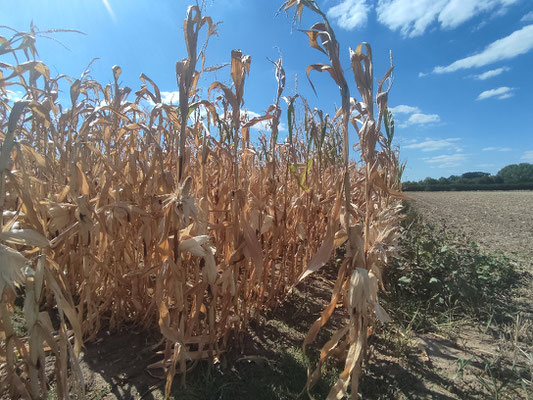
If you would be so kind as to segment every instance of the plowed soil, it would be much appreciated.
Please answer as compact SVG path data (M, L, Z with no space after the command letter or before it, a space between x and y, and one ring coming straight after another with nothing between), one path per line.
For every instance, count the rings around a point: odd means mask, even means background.
M425 219L441 225L445 228L465 236L466 240L472 240L478 243L483 250L496 251L502 251L522 264L533 272L533 191L476 191L474 192L408 192L407 195L413 199L415 207L424 215Z

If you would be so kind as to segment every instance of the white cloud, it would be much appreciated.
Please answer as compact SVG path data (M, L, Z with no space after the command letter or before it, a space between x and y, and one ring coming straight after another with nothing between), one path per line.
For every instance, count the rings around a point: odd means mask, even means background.
M24 96L24 92L16 90L15 91L7 90L6 89L7 95L7 101L10 102L16 102L22 100L22 99Z
M270 131L270 120L266 120L258 123L251 128L253 129ZM241 110L241 112L247 114L249 119L255 118L260 116L263 115L249 110ZM287 126L282 122L280 122L278 126L278 131L282 132L287 131Z
M341 3L330 8L327 12L328 17L335 20L340 27L348 30L352 30L356 28L364 27L368 19L368 15L372 7L369 5L367 0L343 0Z
M175 105L179 104L179 91L172 91L170 92L166 91L162 91L161 94L161 98L163 103L168 104Z
M458 26L478 15L495 9L497 13L505 13L507 7L519 0L485 0L481 1L477 0L378 0L377 10L378 20L392 30L399 30L403 36L413 37L421 35L436 21L443 29L450 29Z
M437 15L442 9L446 2L445 0L422 0L418 1L404 0L378 0L377 10L378 21L385 25L392 30L399 30L405 36L415 37L422 34L426 29L435 19Z
M258 117L262 115L253 111L247 110L245 110L241 109L241 113L243 113L248 115L250 119Z
M478 31L487 25L488 21L486 19L482 21L479 24L473 28L473 32Z
M447 66L438 66L433 69L433 72L439 74L453 72L462 69L466 69L476 67L482 67L500 61L513 58L519 55L524 54L533 49L533 25L528 25L520 29L505 37L497 40L487 46L483 51L468 57L458 60Z
M418 149L424 152L434 151L439 150L445 148L457 148L456 142L461 139L455 138L448 138L450 139L434 140L429 139L422 142L410 144L402 147L405 149Z
M270 121L261 121L252 127L253 129L262 130L267 130L269 129L268 125ZM253 111L245 110L241 110L242 113L247 113L248 117L250 120L257 117L261 116L262 115Z
M509 69L511 68L505 66L503 67L487 71L483 73L476 75L474 75L474 78L480 80L485 80L499 75L504 72L511 70Z
M487 7L491 7L490 2L474 0L453 0L448 2L439 14L438 19L441 25L445 28L455 28L481 11L485 11Z
M501 88L492 89L481 92L476 100L482 100L487 99L492 97L496 97L501 100L502 99L510 98L514 95L513 91L514 89L513 88L505 87L499 87Z
M399 105L388 109L394 114L403 114L420 113L421 110L417 107L410 106L406 105Z
M530 11L522 17L520 21L523 22L533 22L533 11Z
M406 145L416 143L419 141L415 139L409 139L401 136L397 136L397 142L400 143L400 144L403 149L404 145Z
M451 167L455 167L460 165L464 163L468 158L466 154L457 153L450 155L441 155L429 158L423 158L424 161L437 167L442 168Z
M512 150L511 148L507 147L485 147L487 148L483 148L482 151L494 151L507 152Z
M477 0L450 0L446 5L439 15L438 19L443 28L455 28L475 16L482 13L495 9L495 14L502 15L506 13L506 7L518 1L519 0L485 0L481 1Z
M162 91L160 92L161 98L161 100L163 104L174 105L178 105L179 103L179 91ZM148 98L148 103L152 106L156 105L155 104L151 99L152 98Z
M440 118L439 115L435 114L413 113L405 123L399 125L403 127L411 125L422 125L432 123L440 122Z
M405 114L409 115L409 118L405 121L398 121L396 125L400 128L404 128L411 125L424 125L426 124L440 122L440 117L436 114L426 114L422 113L419 107L414 106L400 105L390 108L390 109L394 115Z
M533 150L528 150L530 151L525 151L521 158L521 160L523 160L527 162L533 163Z

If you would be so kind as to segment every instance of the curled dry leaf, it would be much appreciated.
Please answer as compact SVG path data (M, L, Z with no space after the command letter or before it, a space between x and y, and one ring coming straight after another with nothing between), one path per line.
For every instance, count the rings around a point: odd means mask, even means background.
M39 233L33 230L29 229L15 229L5 232L0 232L0 240L3 240L9 243L44 248L49 247L50 243L46 237Z
M12 288L16 285L20 285L23 281L23 272L22 270L26 263L26 258L16 251L11 248L0 243L0 296L1 296L6 286Z

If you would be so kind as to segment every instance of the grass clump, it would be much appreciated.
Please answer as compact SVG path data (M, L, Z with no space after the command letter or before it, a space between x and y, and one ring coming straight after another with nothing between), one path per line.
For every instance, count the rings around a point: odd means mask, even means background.
M386 289L382 297L385 307L395 319L395 324L381 329L376 347L382 341L386 343L386 353L404 365L400 370L408 376L419 377L427 387L439 387L461 398L477 398L508 399L527 398L533 388L531 381L530 354L531 332L529 319L521 316L516 294L522 274L518 269L518 264L500 252L484 253L475 243L453 235L423 219L411 205L405 204L406 217L403 222L402 243L397 254L390 262L384 278ZM391 384L404 394L412 392L413 387L403 387L404 379L398 379ZM416 393L423 392L425 388L417 388Z
M307 380L307 370L306 361L301 348L299 346L295 347L272 349L278 357L274 359L266 356L245 356L235 361L230 368L223 368L220 364L210 365L207 361L198 366L188 378L186 387L175 389L170 398L187 400L200 399L246 399L269 400L287 400L296 398L301 392ZM326 398L330 388L335 382L340 370L332 366L313 389L313 395L317 398Z

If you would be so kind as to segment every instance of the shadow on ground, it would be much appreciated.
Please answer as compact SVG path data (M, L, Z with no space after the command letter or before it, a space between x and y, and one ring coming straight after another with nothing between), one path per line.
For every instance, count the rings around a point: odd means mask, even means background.
M333 265L329 267L308 282L298 286L283 304L263 316L261 320L252 322L248 331L231 341L232 345L215 365L202 361L187 376L185 387L180 387L179 376L174 380L172 399L252 399L256 400L293 399L299 395L305 386L307 371L306 363L301 346L308 329L329 301L335 273ZM410 343L406 354L400 356L395 345L391 345L390 339L381 334L371 336L369 342L372 351L361 380L361 393L365 399L476 399L484 397L474 387L466 387L453 377L459 355L454 348L455 344L435 337L425 337L425 354L417 349L417 343ZM88 344L82 363L89 399L162 399L164 381L149 374L146 367L159 359L152 349L158 338L131 329L111 335L105 334L92 344ZM316 399L324 399L343 367L340 362L329 362L329 368L312 392ZM333 331L347 322L340 307L325 327L309 351L312 360L317 354L320 347L330 336Z

